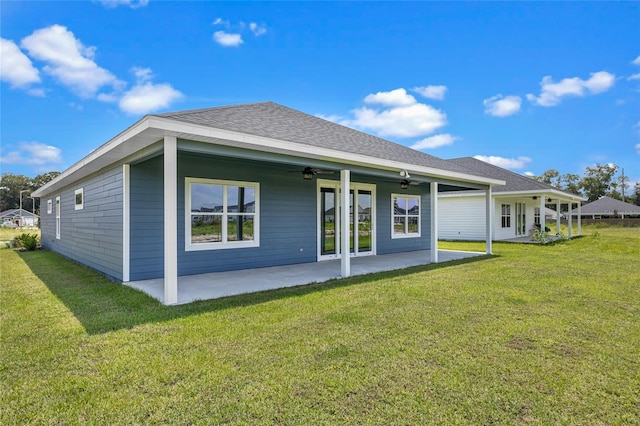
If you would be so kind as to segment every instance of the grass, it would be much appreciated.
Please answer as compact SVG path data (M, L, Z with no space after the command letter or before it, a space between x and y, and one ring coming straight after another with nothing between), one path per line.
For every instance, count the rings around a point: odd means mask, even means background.
M1 249L1 424L460 424L640 424L640 228L584 230L589 235L550 246L495 243L494 258L428 266L313 285L167 308L135 290L108 281L97 274L47 251L22 253Z

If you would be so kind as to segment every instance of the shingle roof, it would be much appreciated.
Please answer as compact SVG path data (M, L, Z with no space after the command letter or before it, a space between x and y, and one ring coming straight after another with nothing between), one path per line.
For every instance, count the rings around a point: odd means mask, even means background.
M640 206L638 206L605 196L604 197L582 206L581 211L582 215L590 215L594 214L599 215L611 215L615 212L618 214L640 214ZM572 213L577 215L577 209L574 209Z
M506 181L506 185L493 187L493 192L506 192L529 191L535 190L546 191L552 190L557 191L564 192L552 186L537 181L533 179L510 171L483 161L470 157L463 157L447 160L457 165L470 169L483 176Z
M299 143L321 148L336 150L415 165L429 167L476 176L483 176L461 165L423 153L399 144L380 138L272 102L257 103L164 113L154 115L175 120L258 136Z

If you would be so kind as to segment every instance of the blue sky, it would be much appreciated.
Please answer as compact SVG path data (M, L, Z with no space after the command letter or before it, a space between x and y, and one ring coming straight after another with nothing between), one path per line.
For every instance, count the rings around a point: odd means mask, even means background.
M478 156L515 172L539 174L548 169L583 175L586 166L610 162L624 168L632 182L640 181L640 2L545 3L287 2L253 3L245 2L75 1L71 2L1 2L1 171L31 176L53 170L62 171L148 113L190 109L270 100L368 132L443 158Z

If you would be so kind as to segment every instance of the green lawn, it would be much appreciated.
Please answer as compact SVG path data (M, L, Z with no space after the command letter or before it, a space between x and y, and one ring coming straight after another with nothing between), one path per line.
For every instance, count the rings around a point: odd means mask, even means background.
M167 308L135 290L110 282L90 270L45 251L20 253L9 249L0 250L1 293L0 424L281 424L285 425L346 424L536 424L615 425L640 423L640 228L585 229L586 236L548 246L495 243L493 257L416 268L296 288ZM457 248L473 248L474 243L458 243Z

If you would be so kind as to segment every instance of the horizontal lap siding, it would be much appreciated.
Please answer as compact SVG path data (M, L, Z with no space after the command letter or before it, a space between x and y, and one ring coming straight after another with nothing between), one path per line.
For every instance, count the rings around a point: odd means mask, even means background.
M439 238L447 240L486 240L486 229L486 203L484 197L465 197L455 198L439 198L438 211L438 218Z
M303 180L300 166L290 166L190 153L178 152L178 276L309 262L317 261L317 180ZM185 177L250 182L258 182L260 186L260 247L215 250L185 251ZM131 166L131 280L138 280L162 277L164 268L163 233L163 160L161 156ZM425 249L429 248L430 225L428 183L401 191L399 184L353 175L352 182L376 184L377 238L377 253L382 254ZM392 193L422 193L422 236L418 238L391 239L391 197ZM339 173L327 177L339 181Z
M122 280L123 188L122 167L117 167L94 177L77 183L59 192L43 198L42 205L46 206L47 200L51 199L53 207L51 214L44 213L42 223L42 243L44 247L95 269L115 279ZM60 240L55 237L56 205L55 200L58 195L61 200L61 209ZM75 211L75 190L83 187L83 209Z

